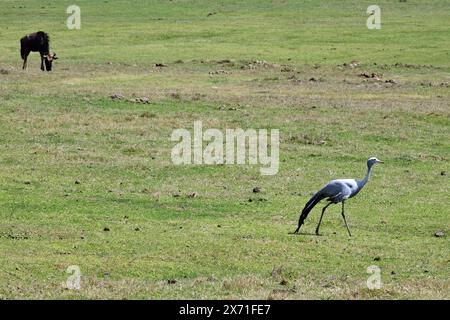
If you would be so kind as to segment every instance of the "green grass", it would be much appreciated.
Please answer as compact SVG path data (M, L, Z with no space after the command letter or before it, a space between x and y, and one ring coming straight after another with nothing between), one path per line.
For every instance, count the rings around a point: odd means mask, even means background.
M450 84L448 1L381 1L382 30L367 30L366 25L368 1L151 1L77 1L82 13L82 30L67 30L65 25L67 1L2 1L0 87L0 298L150 298L373 299L449 299L449 192ZM170 160L172 130L192 127L195 120L202 120L204 128L276 128L280 130L280 172L274 176L260 176L259 166L174 166ZM361 178L366 172L365 160L373 154L387 163L375 167L370 182L360 194L346 203L347 217L354 236L349 239L337 206L330 207L322 224L323 237L312 236L321 211L318 207L309 215L300 237L287 234L295 229L299 212L311 194L333 178ZM42 29L50 33L53 47L60 57L51 73L41 73L37 54L31 54L27 72L21 70L18 41L24 34ZM80 291L63 289L68 265L79 265L83 277ZM368 290L365 284L369 265L379 265L384 286L379 290ZM150 97L150 105L110 99L110 95L117 93L129 98ZM360 73L380 73L383 81L363 78ZM354 69L342 65L353 60L361 61ZM433 237L437 230L445 230L445 237ZM153 64L163 62L169 66L157 69ZM251 192L256 185L262 188L261 194Z

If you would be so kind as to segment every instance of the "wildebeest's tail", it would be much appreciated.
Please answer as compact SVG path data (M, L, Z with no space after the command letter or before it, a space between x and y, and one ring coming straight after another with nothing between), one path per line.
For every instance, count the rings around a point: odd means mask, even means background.
M317 203L318 203L323 199L327 197L327 196L323 194L319 191L310 198L310 199L305 205L300 215L297 230L293 233L297 233L307 217L309 213Z
M20 52L22 59L25 59L26 47L26 37L24 37L20 39Z

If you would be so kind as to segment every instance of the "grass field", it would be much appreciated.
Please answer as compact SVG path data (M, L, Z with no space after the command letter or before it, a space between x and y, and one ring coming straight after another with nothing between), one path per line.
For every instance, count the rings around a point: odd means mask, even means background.
M450 30L448 1L377 1L382 13L382 30L368 30L366 9L373 1L155 1L75 1L81 8L81 30L67 30L67 1L4 0L1 7L0 34L0 298L127 299L381 299L450 299L449 183L450 115ZM259 165L173 165L170 159L172 130L191 127L199 119L205 128L280 129L280 170L275 176L260 176ZM386 163L375 167L370 181L360 194L345 204L353 237L348 237L337 205L329 208L318 237L313 235L322 205L313 210L299 235L292 235L301 209L312 193L334 178L363 178L368 156L376 156ZM22 72L18 41L25 33L46 30L59 57L51 73L40 72L38 53L30 54L28 70ZM383 285L378 291L366 288L367 266L380 266ZM81 290L65 289L70 265L81 267ZM142 97L150 99L148 104L133 102ZM125 99L110 99L113 94L122 94ZM445 232L444 237L434 237L439 229ZM261 193L253 193L253 187L261 187Z

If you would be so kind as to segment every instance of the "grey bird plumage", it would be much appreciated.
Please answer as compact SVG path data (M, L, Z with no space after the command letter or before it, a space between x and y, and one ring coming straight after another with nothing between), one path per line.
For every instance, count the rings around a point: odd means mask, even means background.
M341 179L333 180L312 196L310 200L306 204L300 215L298 226L294 233L298 233L309 213L317 203L318 204L321 200L326 199L329 203L322 209L322 213L316 231L316 235L319 235L319 229L324 214L327 207L332 204L342 203L342 215L350 237L351 233L347 223L344 211L344 204L346 200L355 196L356 196L365 185L370 177L372 168L374 164L383 162L374 157L368 158L367 165L368 169L365 177L361 180L353 179Z

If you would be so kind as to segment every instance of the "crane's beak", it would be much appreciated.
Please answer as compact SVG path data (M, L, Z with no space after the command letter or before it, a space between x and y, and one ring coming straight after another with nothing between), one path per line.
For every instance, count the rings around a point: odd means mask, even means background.
M378 160L377 160L377 163L382 163L383 165L384 161Z

